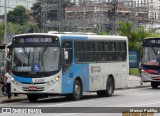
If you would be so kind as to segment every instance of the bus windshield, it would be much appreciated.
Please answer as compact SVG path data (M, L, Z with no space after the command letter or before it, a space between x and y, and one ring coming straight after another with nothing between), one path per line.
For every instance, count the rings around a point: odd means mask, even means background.
M56 71L58 70L60 53L60 48L58 47L51 47L45 46L47 47L17 47L13 48L13 71L30 72L30 71L41 72Z
M155 47L143 47L143 51L142 64L147 65L156 65L154 66L159 65L160 65L160 47L157 47L153 46Z

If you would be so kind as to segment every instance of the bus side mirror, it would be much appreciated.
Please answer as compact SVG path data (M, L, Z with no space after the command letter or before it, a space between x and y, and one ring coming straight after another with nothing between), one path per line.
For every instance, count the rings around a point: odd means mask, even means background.
M67 60L68 60L68 50L67 52L64 48L64 59Z

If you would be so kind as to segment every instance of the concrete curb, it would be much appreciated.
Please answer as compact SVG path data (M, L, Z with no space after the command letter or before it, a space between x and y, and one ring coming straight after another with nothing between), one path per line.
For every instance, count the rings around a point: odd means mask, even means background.
M130 87L120 88L115 90L121 90L130 89L143 88L148 87L152 87L149 85L145 85L147 86L140 86Z
M11 99L0 101L0 103L11 103L15 102L24 101L28 99L26 98L13 99L11 97Z
M11 97L11 99L7 99L9 98L6 96L0 96L0 103L9 103L23 101L28 100L27 97L23 96L24 97L21 96Z

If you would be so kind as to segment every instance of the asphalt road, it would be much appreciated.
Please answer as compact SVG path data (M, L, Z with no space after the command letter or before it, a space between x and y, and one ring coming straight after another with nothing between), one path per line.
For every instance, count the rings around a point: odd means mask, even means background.
M153 113L150 115L156 116L160 115L160 102L159 100L160 98L160 88L156 89L152 89L151 87L147 87L145 88L141 88L131 89L121 90L115 91L114 95L111 97L101 97L103 98L97 97L96 93L91 93L84 95L83 99L78 101L69 101L67 100L63 97L58 97L46 99L41 99L35 103L32 103L27 100L18 102L10 103L0 104L0 107L4 108L5 107L10 108L11 106L14 107L19 107L16 109L21 109L24 111L20 111L25 113L25 111L28 112L28 109L36 109L36 110L31 112L41 112L43 113L41 114L29 114L30 116L33 115L42 116L46 115L63 116L71 116L69 115L78 116L82 115L81 116L85 115L88 116L90 115L95 116L99 115L106 116L122 116L122 112L137 111L142 113L143 111L147 109L149 114L149 112L158 112L159 112L159 113ZM7 112L2 114L4 116L8 116ZM11 110L14 111L15 114L18 110L15 110ZM15 115L22 115L21 113L19 113ZM23 116L28 115L24 113ZM46 114L42 114L48 112L50 112ZM53 113L55 114L50 114Z

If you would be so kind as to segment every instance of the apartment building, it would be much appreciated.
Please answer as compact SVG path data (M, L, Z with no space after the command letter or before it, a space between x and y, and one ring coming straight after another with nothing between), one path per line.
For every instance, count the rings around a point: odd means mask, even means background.
M125 4L126 5L134 10L132 12L134 11L136 15L140 17L141 16L143 17L147 15L148 19L149 20L153 20L158 22L160 18L160 0L117 0L120 2L124 2Z

